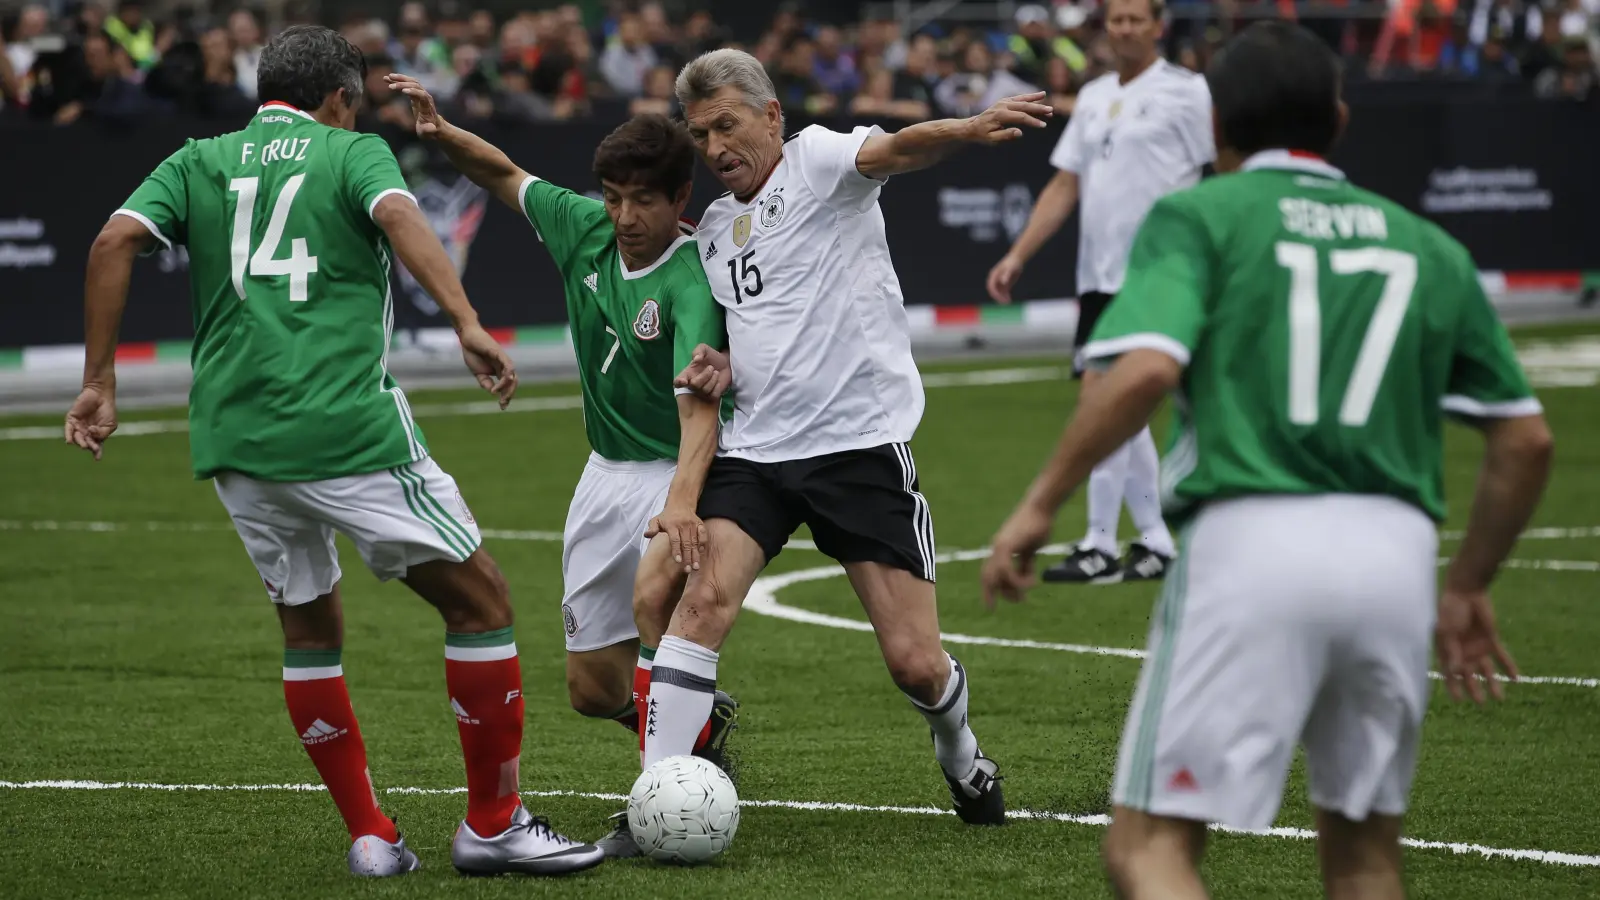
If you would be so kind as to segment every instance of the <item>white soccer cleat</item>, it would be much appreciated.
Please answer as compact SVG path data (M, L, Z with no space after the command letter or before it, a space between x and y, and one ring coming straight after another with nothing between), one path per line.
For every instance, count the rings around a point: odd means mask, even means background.
M364 835L354 842L347 856L349 869L353 875L368 877L384 877L401 875L418 870L421 866L419 858L407 847L403 835L393 844L376 835Z
M519 805L507 830L491 837L480 836L463 820L452 842L452 861L457 870L466 875L532 874L537 875L565 874L590 868L605 860L604 851L595 845L580 843L555 832L543 817L535 817Z

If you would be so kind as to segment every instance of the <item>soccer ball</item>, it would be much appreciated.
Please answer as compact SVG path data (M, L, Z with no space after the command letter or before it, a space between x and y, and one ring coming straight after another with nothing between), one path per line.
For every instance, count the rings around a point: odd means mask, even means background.
M628 805L628 817L631 834L644 854L658 861L692 865L708 861L724 851L732 841L737 830L740 816L736 789L726 774L712 763L693 756L677 756L660 760L642 773L631 790Z

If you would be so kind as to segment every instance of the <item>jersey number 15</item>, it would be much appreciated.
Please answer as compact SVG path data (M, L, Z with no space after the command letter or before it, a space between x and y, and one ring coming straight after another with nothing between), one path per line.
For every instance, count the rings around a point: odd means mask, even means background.
M318 271L318 258L308 254L307 241L303 238L291 238L289 258L276 259L291 207L306 176L301 173L289 177L279 192L261 243L252 254L250 246L254 208L259 186L259 177L233 178L229 184L229 192L237 195L230 239L232 283L240 300L247 300L244 280L247 270L250 277L289 276L290 302L303 302L307 300L309 275Z
M1384 277L1383 287L1357 356L1340 408L1339 424L1359 428L1367 423L1417 282L1417 257L1411 253L1380 247L1334 250L1329 253L1329 268L1335 275L1377 274ZM1276 246L1277 263L1290 271L1289 322L1289 420L1296 425L1314 425L1318 421L1322 340L1321 305L1318 284L1319 264L1317 247L1293 242L1279 242Z

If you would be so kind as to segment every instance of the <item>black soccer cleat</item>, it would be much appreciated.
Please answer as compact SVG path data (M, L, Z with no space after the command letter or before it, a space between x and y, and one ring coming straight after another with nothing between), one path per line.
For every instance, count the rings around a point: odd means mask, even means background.
M1066 558L1042 572L1042 580L1049 583L1110 584L1119 582L1124 578L1122 566L1114 556L1085 545L1077 545Z
M985 756L980 751L977 755L973 771L964 778L955 778L945 772L945 778L950 789L954 810L960 820L969 825L1002 825L1006 822L1005 805L1001 783L1003 777L998 774L998 764Z
M1123 581L1160 580L1164 578L1175 557L1163 555L1138 542L1130 543L1128 551L1121 565Z
M728 752L727 743L728 737L737 727L738 701L724 691L716 690L710 718L711 728L706 744L691 754L714 764L725 773L737 784L735 761Z

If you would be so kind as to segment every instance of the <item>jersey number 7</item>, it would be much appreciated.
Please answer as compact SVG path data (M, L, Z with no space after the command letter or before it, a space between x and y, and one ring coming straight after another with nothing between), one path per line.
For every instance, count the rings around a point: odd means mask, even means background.
M1338 275L1372 273L1384 276L1384 286L1359 351L1340 407L1339 424L1352 428L1366 425L1417 282L1417 257L1411 253L1380 247L1334 250L1329 253L1329 270ZM1276 262L1290 271L1289 321L1289 422L1309 427L1319 420L1319 409L1322 330L1318 280L1319 268L1317 247L1293 242L1276 243Z
M288 177L279 193L261 243L252 254L250 246L254 207L259 187L259 177L247 177L231 179L228 192L237 194L230 241L232 282L240 300L247 300L244 281L247 269L251 277L289 276L289 298L291 302L307 301L309 275L318 271L318 258L308 254L307 241L303 238L292 238L288 259L276 259L291 207L306 176L301 173Z

